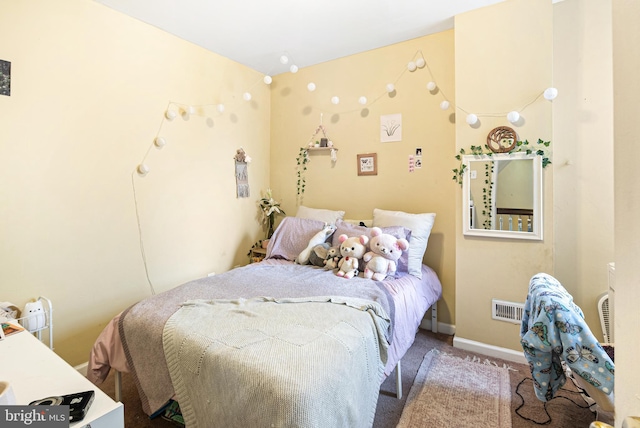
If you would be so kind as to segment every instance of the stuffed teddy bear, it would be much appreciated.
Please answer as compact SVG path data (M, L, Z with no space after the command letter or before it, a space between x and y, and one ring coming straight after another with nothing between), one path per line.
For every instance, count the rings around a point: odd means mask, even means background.
M349 237L345 234L339 235L340 247L340 253L342 257L338 264L339 269L336 275L348 279L358 275L358 271L359 259L363 257L366 251L366 246L369 240L369 238L365 235L361 235L358 237Z
M395 274L397 267L397 263L403 252L409 248L409 242L405 239L398 239L392 235L383 233L381 229L374 226L371 230L371 237L369 245L370 250L363 256L363 260L367 263L364 272L363 276L368 279L373 279L379 281L384 280L386 276Z
M336 246L337 247L330 247L327 251L326 257L323 262L325 269L332 270L337 268L338 264L341 259L340 248Z
M323 229L314 235L310 240L307 246L299 255L295 260L295 263L303 265L308 264L312 249L317 245L324 243L327 239L330 236L334 233L336 229L334 225L325 223Z

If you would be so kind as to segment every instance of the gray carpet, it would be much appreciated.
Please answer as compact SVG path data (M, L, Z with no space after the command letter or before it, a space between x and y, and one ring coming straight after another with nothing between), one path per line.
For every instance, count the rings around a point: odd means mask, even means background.
M551 422L545 425L552 428L579 427L588 427L596 418L595 414L588 409L583 399L568 385L560 392L559 397L547 403L546 407L535 397L528 366L495 359L488 358L500 365L505 364L510 365L514 370L509 370L512 396L511 410L512 416L512 428L528 428L535 427L551 418ZM403 398L399 400L395 397L396 391L395 372L382 385L374 424L374 428L393 428L398 424L411 386L426 353L433 349L460 357L477 356L483 359L488 357L459 350L451 346L453 337L420 330L413 345L402 360ZM151 420L143 413L135 386L130 376L123 374L123 401L125 409L125 424L126 428L175 427L173 423L159 417ZM114 377L111 373L104 384L100 385L101 389L114 398ZM606 415L598 418L610 423ZM522 405L518 412L521 416L516 413L516 409ZM517 392L524 398L524 406L523 401Z

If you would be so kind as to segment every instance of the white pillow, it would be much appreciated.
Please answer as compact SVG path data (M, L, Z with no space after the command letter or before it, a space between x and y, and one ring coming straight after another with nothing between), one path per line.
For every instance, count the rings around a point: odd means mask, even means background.
M334 224L336 223L338 219L342 220L345 214L345 211L336 211L325 209L318 209L306 207L301 205L298 209L296 217L321 221L325 223Z
M418 278L422 278L422 261L427 248L429 238L435 219L436 213L429 213L413 214L400 211L388 211L375 208L373 212L373 226L381 227L402 226L411 230L410 244L408 262L408 273Z

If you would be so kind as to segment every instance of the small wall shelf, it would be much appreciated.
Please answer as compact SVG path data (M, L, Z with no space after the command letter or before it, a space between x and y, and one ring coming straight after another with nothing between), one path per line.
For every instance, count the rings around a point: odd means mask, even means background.
M310 147L306 149L311 153L316 152L318 152L331 151L332 149L336 151L340 150L339 149L334 147Z

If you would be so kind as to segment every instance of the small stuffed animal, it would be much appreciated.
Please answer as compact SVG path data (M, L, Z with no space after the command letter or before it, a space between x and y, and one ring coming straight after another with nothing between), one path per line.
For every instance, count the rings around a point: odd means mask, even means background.
M308 264L312 249L317 245L321 244L325 242L329 236L331 236L336 229L334 225L325 223L325 224L322 230L314 235L310 240L308 245L299 255L294 261L298 264Z
M313 247L310 254L309 260L309 264L320 267L324 267L325 258L330 247L330 244L325 242L326 243L319 244Z
M345 234L339 235L340 247L340 253L342 257L338 264L339 270L335 275L349 279L358 275L358 271L359 259L363 257L366 251L366 246L369 240L369 239L365 234L358 237L349 237Z
M363 274L365 278L379 281L384 280L386 276L395 274L397 267L397 263L403 252L409 248L409 242L405 239L399 239L389 234L382 233L381 229L374 226L371 230L371 237L369 245L370 251L364 255L363 260L367 263Z
M340 248L338 247L330 247L327 251L327 253L324 261L323 261L325 269L333 270L337 268L338 264L341 259Z
M32 332L38 331L44 327L46 322L44 309L41 300L26 303L25 307L22 314L23 315L22 322L23 327L29 331Z

